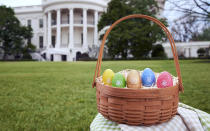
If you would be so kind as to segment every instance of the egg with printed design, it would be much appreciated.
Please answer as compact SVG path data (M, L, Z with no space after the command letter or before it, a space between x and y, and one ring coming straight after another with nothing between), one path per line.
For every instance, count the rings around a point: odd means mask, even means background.
M130 88L137 89L141 88L141 82L140 73L138 71L134 70L133 70L129 72L127 78L127 87Z
M160 88L172 87L173 85L173 80L172 75L168 72L165 71L159 74L161 75L158 76L157 83L157 87Z
M126 82L125 78L122 74L118 73L116 73L113 78L112 81L112 86L114 87L125 88L126 86Z
M102 78L102 82L103 80L104 85L110 85L111 87L112 83L112 78L113 78L115 73L110 69L106 69L103 73Z
M146 87L150 87L155 85L156 81L155 75L153 71L149 68L145 68L147 69L144 69L141 75L141 77L142 85Z

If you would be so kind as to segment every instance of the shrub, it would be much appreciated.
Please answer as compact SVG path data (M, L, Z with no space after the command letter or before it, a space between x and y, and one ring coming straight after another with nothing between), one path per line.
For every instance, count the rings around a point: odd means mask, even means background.
M166 58L166 54L165 54L163 46L160 44L156 44L158 45L154 45L152 49L152 57L157 57Z
M32 60L32 56L29 54L31 53L25 52L23 55L22 59L25 60Z
M197 51L198 56L200 57L204 56L206 52L204 48L199 48Z

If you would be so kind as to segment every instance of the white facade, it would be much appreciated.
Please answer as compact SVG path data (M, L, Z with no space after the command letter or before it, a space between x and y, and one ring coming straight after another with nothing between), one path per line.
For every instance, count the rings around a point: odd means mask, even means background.
M185 57L186 58L197 58L198 56L197 50L201 48L206 49L210 48L210 41L198 41L196 42L181 42L183 43L177 42L177 43L175 42L178 55L181 56ZM173 53L172 55L171 47L169 43L164 43L161 45L163 45L165 52L168 58L173 58ZM209 54L210 56L210 51Z
M33 37L31 41L37 48L40 53L45 55L46 60L51 61L72 61L76 59L76 54L81 53L88 52L88 47L90 47L94 44L98 44L98 31L97 27L98 21L103 13L107 7L108 0L51 0L42 0L42 5L35 6L31 6L15 7L14 9L16 16L24 26L30 25L33 30Z
M88 47L99 44L98 41L98 30L97 25L100 18L103 12L106 11L107 5L110 0L42 0L42 4L37 6L31 6L15 7L14 9L16 16L24 26L30 25L33 30L33 37L31 41L37 48L37 51L43 55L47 61L73 61L77 58L77 54L88 52ZM163 8L164 6L165 0L157 0L159 6ZM157 15L157 16L161 17L162 9Z

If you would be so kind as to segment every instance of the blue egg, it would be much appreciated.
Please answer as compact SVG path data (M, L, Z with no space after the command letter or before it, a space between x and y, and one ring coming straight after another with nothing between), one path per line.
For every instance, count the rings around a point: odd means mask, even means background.
M145 68L147 69L143 69L145 70L143 71L141 77L143 87L144 86L149 87L155 85L156 81L155 75L153 71L149 68Z

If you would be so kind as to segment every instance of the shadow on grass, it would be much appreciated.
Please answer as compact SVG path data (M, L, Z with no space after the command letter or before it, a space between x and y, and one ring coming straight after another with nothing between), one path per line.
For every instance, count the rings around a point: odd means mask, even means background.
M199 61L195 61L192 63L210 63L210 60L201 60Z

